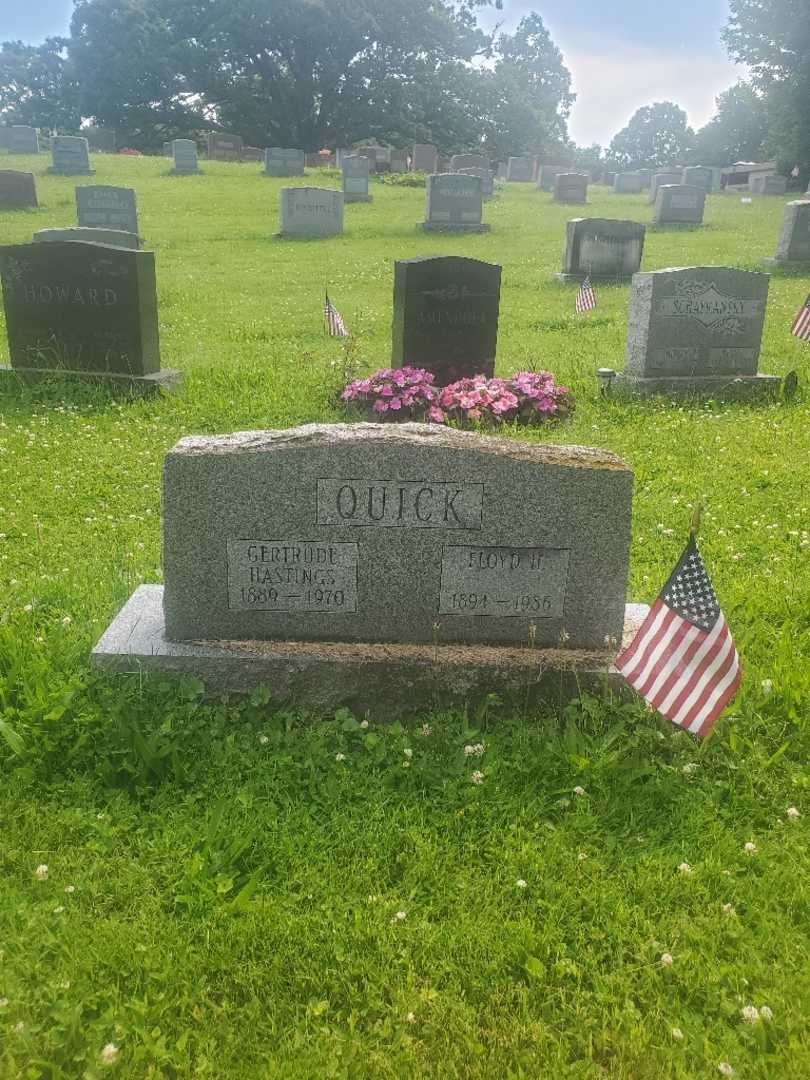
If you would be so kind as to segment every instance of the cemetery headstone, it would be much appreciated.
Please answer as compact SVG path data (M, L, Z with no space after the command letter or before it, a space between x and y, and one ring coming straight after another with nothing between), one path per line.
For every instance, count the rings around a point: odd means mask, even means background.
M241 136L218 132L208 134L207 141L207 156L209 160L234 162L241 160L243 141Z
M172 141L173 173L177 175L195 175L201 172L198 165L197 145L193 140L185 139L177 139Z
M450 162L450 171L455 172L459 172L466 169L473 168L489 170L490 164L489 160L485 155L470 153L452 155Z
M487 200L493 196L494 192L494 185L493 174L489 169L475 168L462 168L457 171L463 175L477 176L482 182L482 199Z
M417 226L426 231L453 232L489 232L489 226L482 224L482 182L479 177L456 173L429 175L426 180L426 220Z
M615 182L616 173L612 171L605 170L602 175L602 182L604 185L612 187Z
M702 224L706 197L705 188L679 184L675 185L660 184L657 188L656 200L653 213L653 224Z
M48 243L66 241L82 241L90 243L109 245L137 250L139 246L139 238L136 234L126 230L118 230L110 228L80 227L68 227L66 228L48 228L36 231L33 235L33 242L42 243Z
M740 398L778 393L780 378L757 374L769 281L768 274L716 266L666 269L636 274L633 278L624 373L615 380L617 391L638 394L662 393L674 396L717 395Z
M369 193L369 183L370 161L365 155L345 155L342 159L342 180L344 203L361 202L372 202L372 197Z
M10 153L24 154L35 154L39 153L39 139L37 129L29 126L21 125L13 125L10 130L9 143L9 149Z
M787 190L787 179L783 176L776 174L761 174L750 177L748 184L748 189L751 193L763 195L784 195Z
M164 141L162 145L162 152L163 156L168 157L172 157L173 153L172 146L173 146L172 141Z
M438 154L436 146L431 144L414 144L412 155L412 170L430 173L435 173L437 169Z
M132 391L149 392L178 382L177 372L160 370L154 253L88 243L62 242L11 245L0 248L0 265L11 365L0 370L5 376L12 372L27 378L40 378L55 374L104 379Z
M497 342L501 272L501 266L459 256L441 256L395 261L392 345L392 363L394 367L411 366L425 368L435 374L437 385L446 385L458 379L479 374L493 376Z
M342 191L308 186L306 187L282 188L280 193L281 213L280 236L328 236L342 234L344 201Z
M533 170L531 158L526 157L514 156L508 158L506 176L506 181L523 182L531 182L533 178Z
M10 145L11 137L11 130L9 126L4 125L0 125L0 150L8 150Z
M0 209L6 210L36 208L38 204L36 190L35 178L33 173L13 170L0 170Z
M54 136L51 141L52 165L50 171L55 174L64 175L91 175L94 171L90 168L89 145L87 139L81 137L65 136Z
M264 175L287 177L304 175L305 163L305 153L299 149L271 147L265 150L265 156Z
M638 172L615 173L613 188L615 193L626 194L638 194L644 189L643 178Z
M555 176L553 184L553 198L555 202L584 204L587 200L587 193L589 177L585 174L580 173L560 172Z
M686 185L701 187L708 193L715 189L715 170L710 166L695 166L687 167L683 170L681 182Z
M506 163L498 162L496 169L496 179L503 181L507 180L506 179L507 173L507 167Z
M91 126L84 129L82 129L87 139L91 150L99 152L110 153L115 153L116 149L116 134L115 130L101 127Z
M676 170L659 172L653 175L650 185L650 193L649 200L650 204L654 204L656 199L657 189L660 185L667 184L681 184L682 180L683 170Z
M77 210L77 219L79 227L104 228L122 230L138 235L138 225L136 195L134 189L104 185L78 186L75 190Z
M403 173L408 171L409 165L408 156L407 152L402 150L392 149L390 152L390 166L392 172Z
M766 265L788 269L806 269L810 264L810 198L788 202L785 206L782 227L774 258L766 261Z
M537 181L537 189L549 192L553 192L555 179L558 174L569 172L569 167L564 165L558 165L540 164L538 168Z
M653 174L653 170L648 168L640 168L635 171L641 177L642 185L642 189L646 190L650 188Z
M567 221L566 242L562 273L556 276L563 281L582 281L588 275L594 280L630 280L640 267L646 231L644 225L633 221L597 218L580 218Z
M247 146L243 146L241 154L241 160L244 162L262 162L264 159L264 151L257 147Z

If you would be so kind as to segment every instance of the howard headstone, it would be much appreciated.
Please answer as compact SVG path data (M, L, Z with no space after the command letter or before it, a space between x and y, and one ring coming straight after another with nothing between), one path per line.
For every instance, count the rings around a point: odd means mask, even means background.
M33 235L33 242L40 243L49 243L67 241L80 241L97 244L102 244L137 250L139 246L139 239L138 235L129 231L105 228L83 227L71 227L67 228L49 228L36 231Z
M490 226L482 224L482 182L480 178L458 173L430 174L426 179L426 220L417 227L427 231L454 232L486 232Z
M299 149L272 147L266 149L265 156L264 175L286 177L304 175L305 163L305 153Z
M105 379L145 393L177 381L177 373L160 369L154 253L79 242L13 244L0 248L0 265L11 366L0 370L32 378L56 374Z
M342 159L342 184L345 203L360 202L371 202L373 197L369 195L369 179L370 163L368 157L361 155L344 155Z
M595 280L628 280L639 270L645 239L645 226L634 221L596 218L581 218L567 221L566 242L562 272L557 278L564 281L581 281L588 275Z
M193 140L185 139L177 139L172 141L173 173L179 175L192 175L200 173L198 162L197 145Z
M637 172L626 172L624 173L617 173L614 178L613 188L615 193L630 194L639 194L643 189L644 185L642 176Z
M506 181L525 182L531 182L533 179L533 169L532 160L527 157L518 156L508 157L506 176Z
M617 390L639 394L662 393L676 396L719 395L730 397L754 397L778 392L780 378L757 374L769 282L768 274L716 266L665 269L637 274L633 278L624 373L616 381Z
M772 260L767 260L766 265L785 268L806 269L810 264L810 198L788 202L785 206L782 227L775 255Z
M584 204L587 200L587 192L589 177L585 174L580 173L558 172L554 179L553 188L553 198L555 202Z
M749 178L748 187L749 192L762 195L784 195L787 190L787 179L777 174L767 174L763 175L756 175Z
M299 187L295 188L282 188L280 193L281 211L280 236L328 236L342 234L344 200L342 191L317 187Z
M15 125L10 128L9 143L9 149L10 153L24 154L35 154L39 153L39 139L37 129L29 126L21 125Z
M93 171L90 167L89 146L87 139L81 137L65 136L54 136L51 140L52 166L51 171L56 174L63 175L91 175Z
M78 225L82 227L103 228L127 231L137 235L138 227L136 195L134 189L121 187L102 185L78 186L75 190Z
M702 224L707 191L703 188L680 184L676 185L661 184L657 188L656 200L653 213L653 224Z
M241 136L219 132L209 133L207 140L207 156L209 160L228 161L232 162L240 160L243 147L243 141Z
M438 256L395 261L392 340L392 365L396 367L409 366L425 368L435 374L437 385L446 385L461 378L480 374L493 376L497 344L501 266L459 256Z
M431 144L414 144L411 162L412 171L420 171L428 173L433 173L437 171L438 152L436 146Z
M34 173L12 170L0 170L0 209L7 210L34 208L38 206Z

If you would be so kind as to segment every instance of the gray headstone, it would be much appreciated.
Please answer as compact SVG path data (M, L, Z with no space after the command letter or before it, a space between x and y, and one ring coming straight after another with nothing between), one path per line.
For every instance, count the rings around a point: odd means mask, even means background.
M412 156L412 167L413 171L420 171L428 173L434 173L437 171L438 153L436 146L429 144L414 144Z
M81 137L65 136L54 136L51 140L52 166L51 172L62 175L89 175L93 173L90 167L89 145L87 139Z
M341 162L344 203L361 202L371 202L373 197L369 195L369 175L371 164L368 158L363 155L344 155Z
M529 157L514 156L508 158L506 176L506 181L525 182L531 182L533 179L533 166L532 161Z
M33 235L33 242L42 243L48 243L68 241L79 241L90 243L108 245L136 250L140 247L138 235L129 231L106 228L84 227L69 227L67 228L49 228L36 231Z
M241 136L228 134L220 132L209 133L207 140L207 156L209 160L230 161L239 161L242 155L243 141Z
M589 179L588 174L563 172L558 172L554 179L553 190L553 198L555 202L584 204L587 200L587 192Z
M0 150L8 150L11 142L11 127L4 125L0 125Z
M9 150L11 153L28 154L34 154L39 153L39 141L37 129L29 126L21 125L15 125L10 128L9 143Z
M776 174L761 174L750 177L748 184L748 190L752 193L764 195L784 195L787 190L787 178Z
M45 369L142 376L160 370L154 253L76 242L18 244L0 248L0 264L11 364L14 369Z
M289 148L270 147L265 150L265 157L264 174L268 176L279 176L284 177L304 175L305 163L305 151Z
M715 176L715 172L720 173L710 166L696 166L686 167L683 171L681 182L687 185L701 187L708 193L716 189Z
M172 146L173 146L172 141L164 141L162 145L162 152L163 156L168 157L172 157L173 153Z
M487 232L490 227L482 224L482 182L479 177L456 173L430 174L426 180L426 219L419 227L427 231L466 232Z
M653 170L648 168L640 168L635 171L640 176L642 183L642 187L645 191L650 188L653 174Z
M659 172L653 175L650 186L650 193L649 200L650 204L654 204L656 199L657 189L660 185L667 184L681 184L682 180L683 170L676 171L672 170Z
M489 160L485 155L470 153L451 155L449 167L452 172L459 172L466 169L473 168L489 170L490 166Z
M493 196L494 190L494 185L493 174L489 169L477 168L462 168L457 171L463 175L477 176L482 182L482 199L487 200Z
M545 191L552 192L554 187L554 182L557 175L561 173L567 173L570 167L563 165L556 165L540 164L538 170L537 185L537 189Z
M661 184L657 188L656 200L653 213L653 224L702 224L706 197L706 192L704 188L680 184L676 185Z
M646 230L644 225L634 221L596 218L580 218L567 221L566 242L562 272L562 279L582 280L589 275L592 279L629 280L640 268Z
M138 234L138 227L136 195L134 189L121 187L102 185L88 185L75 188L78 226L83 227L115 229Z
M116 149L116 132L112 129L107 129L100 127L92 126L82 129L91 149L98 152L115 153Z
M169 640L247 640L527 645L531 632L537 645L603 649L606 636L620 640L624 621L631 520L632 474L610 451L520 442L418 424L311 425L284 430L182 439L166 456L163 475L163 564L166 635Z
M440 256L395 261L392 342L392 365L396 367L409 366L425 368L435 374L437 385L444 386L461 378L480 374L493 376L497 343L501 266L458 256Z
M264 159L264 151L257 147L243 146L241 154L241 160L244 162L262 162Z
M199 173L197 147L196 143L192 140L186 139L177 139L172 141L173 173L180 175L191 175Z
M805 266L810 265L810 198L788 202L785 206L782 227L775 255L772 264L778 266Z
M34 173L12 170L0 170L0 210L35 208L38 206Z
M294 188L282 188L280 193L281 215L281 223L280 234L284 236L326 236L342 234L344 200L342 191L317 187L298 187Z
M389 159L392 172L404 173L408 171L409 165L407 152L402 150L391 149Z
M617 173L614 178L613 188L615 193L630 194L638 194L642 191L644 186L643 177L637 172L626 172L624 173Z

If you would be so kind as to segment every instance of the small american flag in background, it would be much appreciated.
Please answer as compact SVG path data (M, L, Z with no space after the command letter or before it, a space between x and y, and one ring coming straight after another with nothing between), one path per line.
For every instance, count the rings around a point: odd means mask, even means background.
M729 630L701 558L695 539L692 534L684 552L633 641L615 660L615 667L648 704L672 722L701 737L707 734L738 688L741 677L740 661Z
M325 298L324 317L328 334L333 337L348 337L348 332L342 317L335 307L332 304L327 293Z
M575 310L578 315L589 310L595 309L597 300L588 274L582 283L576 295L575 304Z
M804 341L810 341L810 295L809 295L797 314L791 329L792 334Z

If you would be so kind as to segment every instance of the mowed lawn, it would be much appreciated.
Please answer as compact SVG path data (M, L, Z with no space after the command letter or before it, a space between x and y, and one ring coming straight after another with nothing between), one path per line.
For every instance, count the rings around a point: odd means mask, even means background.
M810 288L810 276L772 276L760 370L780 374L796 368L803 385L792 402L758 406L605 402L597 397L594 369L622 366L629 287L597 287L598 308L586 318L573 316L574 287L556 284L567 219L580 214L650 221L647 199L591 187L587 208L561 208L531 185L511 185L484 207L491 234L460 238L421 235L424 189L373 182L374 203L347 206L344 237L314 241L277 241L279 189L294 182L340 186L337 173L284 181L262 177L259 166L202 162L203 177L170 178L168 159L94 156L95 182L135 186L145 246L156 252L163 365L184 371L184 389L160 400L117 404L87 390L10 391L0 399L0 1077L313 1077L645 1078L734 1076L804 1080L810 1073L810 412L810 347L789 336L790 320ZM389 363L393 259L458 252L503 265L498 372L545 367L574 389L578 412L563 428L514 437L592 444L619 452L636 474L629 600L651 602L680 553L694 499L706 500L701 546L745 666L744 683L733 709L703 746L634 705L588 698L542 714L494 699L463 714L421 713L406 724L360 726L361 718L271 710L262 692L246 702L203 700L200 686L103 679L88 671L88 651L139 582L160 582L160 470L164 454L180 436L342 419L333 403L344 349L323 335L324 287L356 335L356 354L370 369ZM709 197L704 229L648 232L643 269L711 263L753 269L774 251L785 198ZM0 158L1 167L35 169L41 209L0 214L0 242L24 242L38 228L75 224L74 179L47 176L46 156ZM765 1005L771 1017L748 1023L740 1010Z

